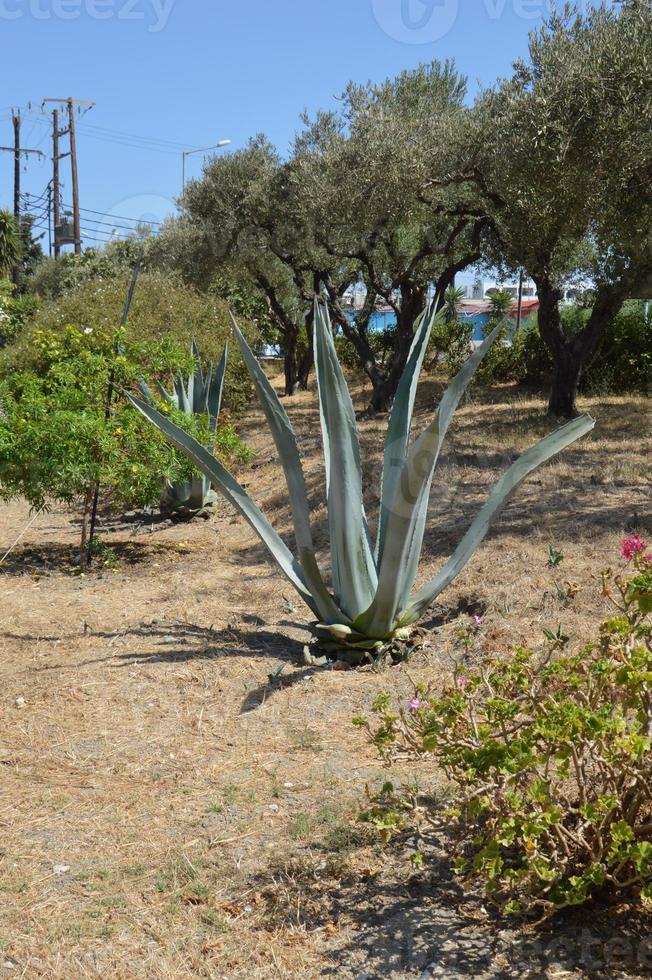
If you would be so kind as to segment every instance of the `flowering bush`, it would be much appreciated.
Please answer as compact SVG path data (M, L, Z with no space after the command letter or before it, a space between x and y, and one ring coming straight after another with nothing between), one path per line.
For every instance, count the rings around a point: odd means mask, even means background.
M460 794L455 808L442 815L407 791L398 792L387 782L364 816L376 825L384 838L408 824L440 825L443 817L456 832L458 843L455 868L471 884L480 885L486 898L506 913L549 915L566 906L583 903L600 889L630 889L652 902L652 625L652 560L639 536L624 539L621 549L633 575L603 573L603 593L615 608L615 615L601 625L597 641L576 652L565 654L555 642L542 657L520 648L508 661L486 660L472 673L455 672L450 685L438 696L419 687L406 706L394 712L390 696L382 695L373 706L379 725L359 718L383 756L390 761L398 753L433 754Z

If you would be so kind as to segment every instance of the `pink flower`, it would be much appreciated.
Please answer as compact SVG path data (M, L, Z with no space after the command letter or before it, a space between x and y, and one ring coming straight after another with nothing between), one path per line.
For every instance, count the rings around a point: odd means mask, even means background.
M416 711L420 709L421 705L421 701L415 697L409 701L407 706L409 711Z
M465 677L457 677L456 680L456 686L463 690L469 683L469 679Z
M621 555L625 560L632 561L636 555L644 552L648 544L635 534L622 540L621 549Z
M473 617L474 622L477 626L481 626L484 622L484 616L476 615L475 615Z

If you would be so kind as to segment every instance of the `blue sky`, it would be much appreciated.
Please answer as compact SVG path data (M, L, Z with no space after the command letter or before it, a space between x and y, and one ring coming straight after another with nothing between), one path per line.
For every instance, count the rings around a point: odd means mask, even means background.
M77 120L81 206L89 210L83 224L89 238L109 235L118 215L159 219L174 211L174 200L181 186L181 148L205 147L223 138L232 139L232 148L242 147L249 137L263 130L284 152L299 127L300 111L332 106L348 80L378 80L424 61L453 57L474 88L509 72L512 61L526 50L528 32L539 24L552 0L184 0L0 0L0 29L3 43L0 145L12 143L11 106L23 106L23 145L45 150L46 162L32 161L23 176L23 189L39 196L51 176L49 120L36 114L44 97L73 97L94 100L97 106ZM13 172L10 153L0 153L0 206L11 205ZM64 203L70 202L68 161L63 160ZM201 153L187 160L191 177L201 172Z

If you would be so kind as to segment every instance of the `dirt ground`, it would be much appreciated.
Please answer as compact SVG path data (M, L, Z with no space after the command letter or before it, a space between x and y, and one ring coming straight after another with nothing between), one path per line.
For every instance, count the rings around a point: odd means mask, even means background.
M539 934L506 926L460 889L448 870L445 840L432 840L425 872L413 875L401 842L384 851L357 820L366 785L375 786L388 775L352 720L385 688L406 697L415 678L437 683L459 652L455 632L472 611L485 612L477 649L505 653L515 643L540 645L543 628L562 626L575 642L589 638L604 610L598 584L600 568L616 562L623 531L650 534L651 402L624 396L582 402L598 421L595 433L528 480L471 563L431 612L426 649L408 664L381 672L305 668L301 656L310 614L268 562L254 533L224 505L209 521L177 526L134 517L102 520L103 557L84 577L73 562L79 527L75 513L57 508L38 516L0 571L0 977L186 978L620 977L652 976L650 917L624 905L559 917L553 929ZM434 483L422 575L440 566L502 466L549 427L541 401L510 390L477 394L459 411ZM259 412L254 408L237 426L258 455L238 475L282 533L290 534L290 516L280 468ZM319 543L326 543L323 473L315 396L313 390L292 400L289 410L301 439ZM369 513L374 513L384 419L361 421ZM21 502L0 506L0 555L10 547L30 517ZM426 422L438 393L435 382L424 383L416 424ZM438 779L423 763L404 767L394 778ZM547 567L547 543L565 554L558 568ZM355 389L356 408L363 409L368 391ZM573 599L564 598L568 581L579 584Z

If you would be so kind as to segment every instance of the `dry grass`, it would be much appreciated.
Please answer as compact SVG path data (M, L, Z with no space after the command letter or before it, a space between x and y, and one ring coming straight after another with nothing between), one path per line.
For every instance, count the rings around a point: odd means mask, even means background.
M300 666L301 628L309 616L267 562L255 536L225 508L209 523L151 526L105 521L106 564L81 578L71 563L78 530L70 514L58 509L40 517L2 570L0 620L0 976L76 978L412 976L422 955L465 932L493 963L487 976L527 975L524 967L500 974L499 930L453 892L444 868L425 894L414 892L403 863L377 850L351 821L365 784L383 777L377 758L350 722L386 686L407 693L412 677L435 682L455 654L458 617L473 606L487 611L482 645L499 653L517 642L540 643L542 627L560 623L577 640L588 638L603 609L593 575L614 560L622 531L650 532L649 462L652 445L650 401L626 397L584 403L599 421L594 435L529 480L471 564L433 611L429 650L408 665L384 674L306 670ZM500 400L480 393L461 410L440 465L425 548L424 574L439 565L503 463L547 428L540 401L504 392ZM241 426L259 461L240 475L283 533L289 533L289 511L278 464L258 413L253 409ZM295 399L290 410L303 441L319 540L325 542L324 482L316 452L319 442L314 394ZM362 421L370 509L376 492L382 419ZM2 506L0 545L8 546L28 517L24 505ZM460 974L483 975L478 951L456 963ZM548 541L566 555L558 570L546 567ZM420 422L435 396L434 382L421 391ZM574 598L563 598L567 579L580 584ZM356 390L356 406L365 406L365 391Z

